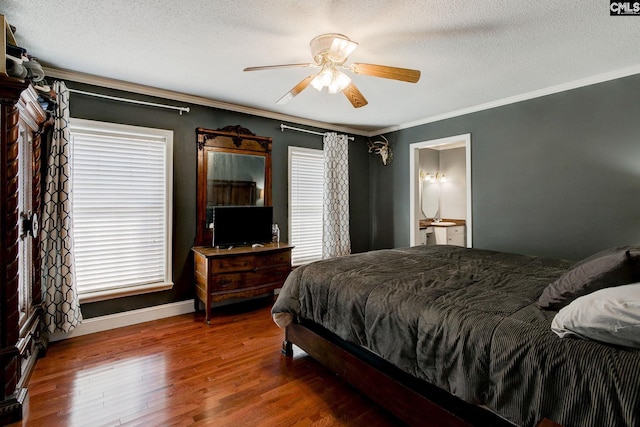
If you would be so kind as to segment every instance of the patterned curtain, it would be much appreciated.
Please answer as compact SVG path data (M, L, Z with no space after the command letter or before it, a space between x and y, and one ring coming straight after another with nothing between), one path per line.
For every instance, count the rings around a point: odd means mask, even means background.
M347 255L351 252L349 228L349 186L348 163L348 136L331 132L324 135L324 195L323 218L323 244L322 255L323 259Z
M60 332L68 332L77 326L82 320L74 273L73 240L71 211L70 166L69 103L69 93L64 83L56 81L53 87L56 94L57 104L54 114L54 130L48 157L45 181L44 204L41 236L43 297L45 309L44 322L49 333Z

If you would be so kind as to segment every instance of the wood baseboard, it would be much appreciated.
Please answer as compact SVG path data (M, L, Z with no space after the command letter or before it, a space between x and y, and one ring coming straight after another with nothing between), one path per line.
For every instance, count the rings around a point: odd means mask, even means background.
M160 319L194 312L194 299L156 306L109 315L83 320L81 324L69 333L57 333L51 334L49 338L51 342L57 341L69 338L118 328Z

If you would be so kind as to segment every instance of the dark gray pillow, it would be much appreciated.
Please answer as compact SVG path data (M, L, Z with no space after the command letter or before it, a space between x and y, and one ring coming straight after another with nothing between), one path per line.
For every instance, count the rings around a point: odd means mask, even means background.
M557 280L546 287L537 302L538 307L545 309L551 309L558 310L579 297L604 288L628 284L640 281L640 247L625 246L608 249L598 253L577 263Z

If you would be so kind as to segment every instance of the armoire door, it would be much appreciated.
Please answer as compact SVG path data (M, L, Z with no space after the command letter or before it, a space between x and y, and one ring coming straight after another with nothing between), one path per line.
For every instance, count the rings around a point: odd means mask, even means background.
M41 271L36 217L34 213L39 212L41 205L41 151L40 147L44 130L51 121L38 102L38 95L26 80L0 76L0 297L0 426L19 420L27 400L28 379L37 359L46 349L46 337L42 329Z

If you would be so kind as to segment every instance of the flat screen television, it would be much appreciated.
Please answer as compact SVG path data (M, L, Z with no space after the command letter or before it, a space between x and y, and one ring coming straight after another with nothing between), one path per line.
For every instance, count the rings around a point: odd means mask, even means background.
M270 206L217 206L213 208L213 239L212 246L224 247L260 244L271 242L272 234L273 208Z

